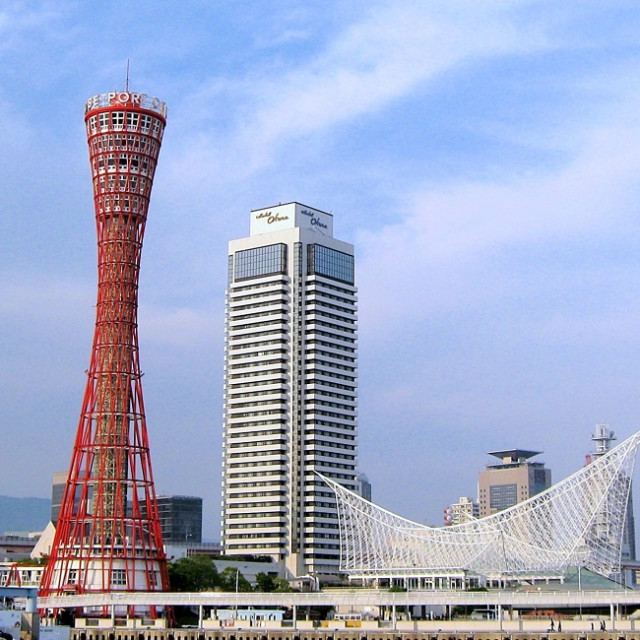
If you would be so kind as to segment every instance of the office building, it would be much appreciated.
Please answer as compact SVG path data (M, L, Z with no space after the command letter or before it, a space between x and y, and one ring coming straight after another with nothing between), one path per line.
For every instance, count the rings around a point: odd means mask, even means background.
M339 562L339 537L334 492L316 475L317 471L352 489L356 489L357 349L356 300L353 246L333 237L333 215L293 202L251 212L250 236L230 242L226 318L223 449L222 540L225 554L269 555L284 563L290 576L336 576Z
M68 473L64 471L53 472L51 500L51 521L55 526L58 520L67 481Z
M356 493L367 500L372 501L372 487L370 482L366 474L361 472L356 475Z
M485 469L478 474L478 493L479 515L483 517L505 509L536 495L551 486L551 471L545 467L543 462L532 462L528 460L542 452L517 449L500 450L487 453L501 460L499 464L487 465Z
M164 544L176 543L188 545L202 542L202 516L203 502L202 498L193 496L168 496L158 495L157 499L158 511Z

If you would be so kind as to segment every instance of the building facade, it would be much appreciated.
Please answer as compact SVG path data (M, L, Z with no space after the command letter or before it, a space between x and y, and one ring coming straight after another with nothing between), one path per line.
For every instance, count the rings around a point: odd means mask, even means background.
M502 460L499 464L489 465L478 475L478 500L480 517L484 517L501 511L538 494L551 486L551 471L540 462L532 462L528 460L542 452L517 449L489 452L489 454Z
M461 496L456 503L454 503L444 510L444 525L449 526L461 524L475 520L479 517L479 504L470 497Z
M56 526L58 519L66 486L68 474L66 471L53 472L51 500L51 521Z
M335 576L339 565L339 535L334 493L315 473L320 472L348 488L356 489L357 357L356 295L353 246L333 237L333 215L294 202L251 212L250 236L230 242L226 318L223 447L222 542L226 555L248 554L267 555L284 562L291 578L306 575Z
M372 486L366 474L360 471L356 477L356 493L366 499L370 501L372 500Z
M187 545L202 542L202 521L203 501L201 497L189 496L168 496L158 495L157 499L158 511L164 544L175 543Z

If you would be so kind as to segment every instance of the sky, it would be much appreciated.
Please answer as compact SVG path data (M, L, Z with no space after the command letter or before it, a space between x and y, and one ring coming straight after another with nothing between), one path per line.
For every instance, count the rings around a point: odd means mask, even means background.
M334 214L334 236L355 244L359 302L359 467L371 479L375 503L418 522L441 525L443 508L463 495L475 496L478 471L490 462L489 451L516 447L540 451L556 482L580 468L593 445L590 438L597 423L608 422L620 441L640 429L640 6L636 1L464 0L250 0L6 1L0 3L0 433L3 438L0 495L50 497L52 473L68 467L84 391L95 320L96 235L83 113L86 98L125 87L128 59L130 89L164 99L170 110L145 233L140 285L139 332L144 394L156 492L204 497L204 538L219 540L224 305L228 240L249 235L249 210L294 200Z

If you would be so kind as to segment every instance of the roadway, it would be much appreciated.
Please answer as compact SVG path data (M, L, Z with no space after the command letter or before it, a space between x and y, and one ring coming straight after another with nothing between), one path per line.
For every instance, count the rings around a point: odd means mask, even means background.
M494 607L521 609L587 609L599 607L640 608L640 590L546 591L534 589L527 591L492 590L486 592L464 591L420 591L394 592L366 589L334 589L327 591L302 593L216 592L113 592L109 593L39 597L38 609L83 608L102 606L191 606L221 608L230 607L280 607L385 606L393 608L406 605Z

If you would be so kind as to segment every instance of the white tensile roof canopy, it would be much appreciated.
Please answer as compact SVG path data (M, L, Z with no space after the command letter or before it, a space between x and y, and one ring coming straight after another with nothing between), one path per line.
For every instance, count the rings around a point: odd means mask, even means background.
M335 492L339 519L341 550L340 569L352 578L375 578L425 577L450 573L476 574L487 579L510 579L561 573L571 567L583 567L605 576L620 572L622 541L631 483L640 436L638 432L615 448L549 489L504 511L466 523L447 527L431 527L402 518L346 489L333 480L322 476Z

